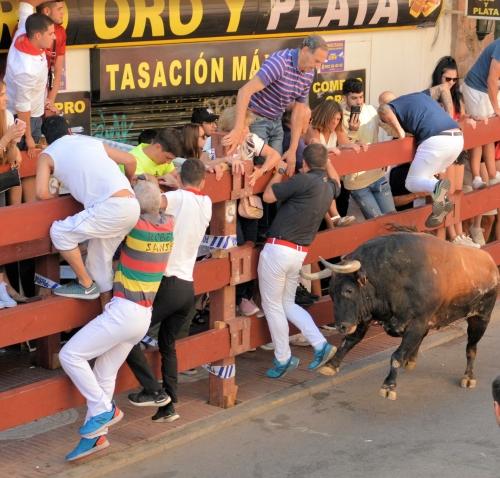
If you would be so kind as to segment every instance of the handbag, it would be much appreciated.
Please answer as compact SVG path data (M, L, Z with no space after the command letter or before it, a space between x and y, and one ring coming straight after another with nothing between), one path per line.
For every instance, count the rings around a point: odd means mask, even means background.
M238 207L238 213L241 217L249 219L259 219L263 217L263 205L262 201L260 197L255 195L251 195L240 199Z
M21 182L18 168L13 167L8 171L0 174L0 193L2 193L13 187L18 186L22 183Z

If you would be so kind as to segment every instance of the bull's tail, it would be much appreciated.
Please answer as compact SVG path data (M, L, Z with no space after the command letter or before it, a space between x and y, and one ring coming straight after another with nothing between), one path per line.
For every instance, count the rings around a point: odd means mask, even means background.
M400 232L415 233L419 232L416 226L407 226L395 223L387 223L385 226L386 230L390 231L391 232Z

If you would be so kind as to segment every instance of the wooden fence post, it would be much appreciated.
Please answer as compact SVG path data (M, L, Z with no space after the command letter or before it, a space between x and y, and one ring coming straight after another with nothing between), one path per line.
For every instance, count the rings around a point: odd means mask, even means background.
M36 354L36 364L47 369L55 369L60 367L60 363L58 357L58 353L60 349L61 335L62 334L58 333L45 337L36 340L37 353ZM52 255L43 256L36 259L36 272L48 278L57 282L60 280L60 263L59 254L50 254ZM44 296L50 295L51 291L41 288L39 295Z
M235 318L235 286L227 286L223 288L210 293L210 328L224 327L222 323ZM230 200L223 202L214 204L210 231L214 235L229 235L236 234L236 200ZM238 387L235 382L235 378L226 379L222 379L210 374L209 379L209 404L224 408L235 406ZM212 365L225 366L234 365L235 361L234 357L230 357L214 363ZM220 257L229 255L226 251L216 251L215 255Z

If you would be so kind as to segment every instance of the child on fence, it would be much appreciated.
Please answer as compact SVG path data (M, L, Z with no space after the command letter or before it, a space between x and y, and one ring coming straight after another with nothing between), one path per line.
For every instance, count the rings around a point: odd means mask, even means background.
M152 305L162 277L173 242L173 222L170 217L167 222L159 215L161 195L158 185L149 181L139 180L133 189L141 207L141 215L136 225L126 238L114 278L113 297L101 314L76 333L62 349L59 356L62 367L87 401L88 409L84 425L79 429L81 438L76 448L66 456L66 460L72 461L94 453L109 446L106 436L108 427L123 419L123 413L112 401L117 372L132 348L145 334L150 324ZM97 358L93 370L87 361Z

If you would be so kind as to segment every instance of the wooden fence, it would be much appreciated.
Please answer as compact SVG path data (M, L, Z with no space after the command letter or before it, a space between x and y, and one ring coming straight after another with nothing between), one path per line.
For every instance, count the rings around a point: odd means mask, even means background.
M209 362L220 365L234 364L234 356L268 342L270 338L265 320L236 316L235 297L235 285L256 278L258 250L244 245L225 251L218 251L213 258L195 264L195 293L210 292L210 330L181 340L177 344L180 372ZM60 339L60 333L85 324L100 312L99 301L84 301L47 295L40 301L0 310L0 347L37 339L37 364L49 368L56 368ZM0 265L27 258L35 258L37 272L54 280L59 280L59 258L53 249L48 234L52 222L78 212L82 206L68 196L50 200L0 208ZM55 377L0 392L0 431L83 404L84 400L65 375L61 374ZM350 252L360 244L373 237L387 233L386 224L395 223L425 229L424 222L431 209L430 205L399 212L345 227L318 233L304 263L316 262L319 256L330 258ZM236 234L235 200L250 192L245 176L231 176L227 173L218 183L212 174L208 176L204 192L210 196L214 204L210 232L217 235ZM406 139L371 145L368 151L360 154L348 151L331 159L340 174L409 162L413 158L414 142L410 137ZM460 193L454 196L455 207L446 220L446 225L470 218L491 209L500 207L500 184L464 195ZM225 380L210 375L207 396L209 403L223 407L234 406L237 395L237 378ZM480 123L475 131L464 126L466 148L500 140L500 118L495 118L486 125ZM323 297L309 309L318 325L333 322L332 304L328 297ZM121 392L135 387L137 383L127 366L123 366L119 373L116 391ZM500 265L500 240L483 247L493 256L496 263ZM22 166L22 176L27 177L35 175L35 161L25 160ZM254 187L254 192L262 192L270 176L268 172ZM159 372L159 357L157 353L148 353L149 358Z

